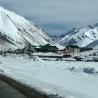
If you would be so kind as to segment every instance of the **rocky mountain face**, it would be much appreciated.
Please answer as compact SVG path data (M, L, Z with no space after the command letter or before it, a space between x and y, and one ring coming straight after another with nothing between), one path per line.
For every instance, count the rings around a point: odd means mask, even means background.
M97 24L91 25L86 26L81 28L74 28L70 31L66 33L66 34L61 37L63 37L59 42L60 44L65 46L70 44L75 45L77 45L81 47L88 47L93 48L98 46L98 22Z
M9 48L13 49L13 50L18 48L22 48L29 43L36 46L43 45L50 43L51 45L51 40L50 38L44 31L37 27L32 23L27 20L23 17L18 15L13 12L7 10L1 7L0 8L0 50L8 50Z

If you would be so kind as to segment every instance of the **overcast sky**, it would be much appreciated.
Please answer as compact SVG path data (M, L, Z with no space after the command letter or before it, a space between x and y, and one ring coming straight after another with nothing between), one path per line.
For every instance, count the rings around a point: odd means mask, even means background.
M27 19L31 20L33 22L37 25L38 25L42 28L47 32L54 33L52 34L58 33L56 34L64 33L72 28L76 26L84 26L82 25L97 23L98 21L98 0L0 0L0 6L2 6L7 9L11 10L23 16Z

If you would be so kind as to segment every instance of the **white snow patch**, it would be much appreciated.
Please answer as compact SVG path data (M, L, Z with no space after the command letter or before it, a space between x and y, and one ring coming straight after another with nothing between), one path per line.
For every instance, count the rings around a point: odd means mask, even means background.
M23 57L21 56L10 56L4 57L0 56L0 70L1 70L5 71L0 73L5 74L30 86L37 89L38 90L45 92L49 94L57 94L64 97L65 98L98 98L98 89L97 91L98 83L98 75L91 75L85 74L82 70L81 72L81 68L86 68L91 67L96 69L97 71L98 67L98 64L95 62L77 62L57 61L42 61L44 62L36 61L34 63L34 61L27 59L23 59ZM76 70L74 71L70 71L68 68L74 66Z

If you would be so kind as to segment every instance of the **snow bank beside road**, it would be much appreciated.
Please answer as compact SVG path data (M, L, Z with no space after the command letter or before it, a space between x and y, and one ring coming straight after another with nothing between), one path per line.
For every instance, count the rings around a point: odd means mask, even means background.
M92 67L96 69L98 68L97 63L95 62L74 62L56 61L44 61L42 62L38 61L26 60L21 57L10 57L12 56L5 57L1 57L0 55L0 62L2 62L0 65L0 69L4 71L2 74L5 74L26 84L34 88L34 86L37 90L42 91L49 94L53 94L55 95L57 94L66 98L98 98L98 94L97 90L98 84L98 76L92 74L90 77L89 75L84 73L83 71L79 71L79 69L84 68ZM76 70L72 71L67 68L71 67L74 66Z

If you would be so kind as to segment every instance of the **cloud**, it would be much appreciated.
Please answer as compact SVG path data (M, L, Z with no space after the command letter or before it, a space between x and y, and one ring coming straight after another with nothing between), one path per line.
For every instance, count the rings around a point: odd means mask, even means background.
M51 34L57 34L58 32L58 36L59 35L63 33L68 30L70 29L67 29L71 26L69 24L69 26L65 24L60 23L62 24L58 23L60 24L54 23L49 23L45 24L38 25L43 28L41 29L43 29Z
M82 25L91 24L98 22L98 0L0 0L0 5L8 9L12 10L21 15L22 15L27 18L33 21L35 22L33 23L39 24L41 26L46 28L47 26L45 25L49 24L48 27L49 25L48 29L50 29L49 31L53 32L50 30L56 31L56 32L61 30L62 32L64 29L66 33L66 27L70 28L72 28L72 26ZM59 25L60 25L60 27L56 26ZM56 24L55 25L55 26L52 25ZM65 30L64 28L65 25ZM70 27L69 26L70 24Z

